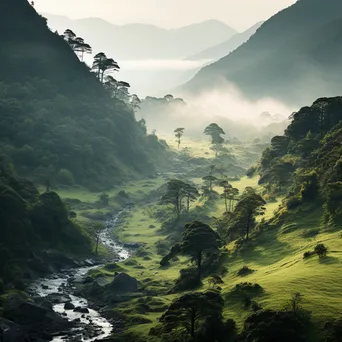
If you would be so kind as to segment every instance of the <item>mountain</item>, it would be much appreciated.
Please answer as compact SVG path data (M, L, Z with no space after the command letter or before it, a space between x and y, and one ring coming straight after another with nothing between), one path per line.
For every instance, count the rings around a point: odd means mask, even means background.
M18 174L31 179L41 184L83 185L96 190L106 189L136 175L153 172L153 166L149 156L163 149L155 137L147 137L143 125L136 122L133 111L124 102L112 98L88 67L78 59L67 43L59 36L48 29L45 19L38 15L32 6L25 0L5 0L0 3L0 75L0 153L6 155Z
M237 33L236 31L225 24L215 20L211 20L176 29L167 30L152 25L142 24L131 24L120 26L112 24L98 18L89 18L73 20L63 16L44 14L48 21L49 27L62 33L68 28L72 29L77 35L81 36L92 46L95 51L100 51L105 50L118 60L163 59L172 59L183 58L190 55L195 54L211 46L216 45L225 41Z
M228 40L216 46L207 49L191 57L187 58L187 60L217 60L226 56L237 48L241 45L249 40L252 35L254 35L257 30L264 22L259 22L242 33L238 33L233 36Z
M264 97L272 97L288 103L301 105L318 97L338 94L342 82L336 71L341 70L342 62L341 57L342 49L339 39L342 32L342 2L337 0L300 0L290 7L280 12L264 23L248 41L230 54L217 62L204 68L187 84L182 89L183 91L198 92L228 82L235 84L247 96L252 99L258 99Z

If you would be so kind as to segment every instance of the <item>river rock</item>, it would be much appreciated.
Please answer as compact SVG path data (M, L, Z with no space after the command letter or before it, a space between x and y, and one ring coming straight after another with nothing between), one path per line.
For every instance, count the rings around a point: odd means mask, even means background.
M0 332L2 333L1 337L2 337L1 341L12 342L18 342L18 341L22 342L26 342L30 341L29 337L23 332L22 328L18 325L10 321L0 318Z
M72 302L67 302L66 304L65 302L64 309L67 310L74 310L75 308L74 304L70 303Z
M71 297L69 295L61 293L54 293L50 294L45 298L55 304L59 304L69 302L71 301Z
M141 247L143 245L139 243L124 243L123 247L124 246L126 248L137 249Z
M45 307L39 306L35 304L27 302L24 302L19 305L9 308L6 313L6 317L8 317L15 322L19 324L26 325L34 324L44 321L48 311Z
M89 312L88 308L84 307L77 307L72 311L85 314L89 313Z
M44 300L41 304L41 306L51 311L53 310L53 305L50 301L46 300Z
M134 278L125 273L121 273L116 276L115 277L113 281L109 284L109 289L111 292L118 293L126 293L137 292L138 290L138 283L137 279Z

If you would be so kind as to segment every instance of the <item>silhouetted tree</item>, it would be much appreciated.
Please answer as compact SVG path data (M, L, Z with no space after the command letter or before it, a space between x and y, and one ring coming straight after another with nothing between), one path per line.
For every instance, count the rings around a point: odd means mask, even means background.
M190 210L190 202L194 201L199 197L199 193L197 189L194 187L188 184L187 183L183 190L183 196L185 197L186 201L186 210L188 214Z
M173 100L174 99L173 95L169 94L168 94L164 96L164 99L169 102Z
M204 134L210 136L212 141L210 142L213 144L221 144L225 141L224 140L221 136L221 135L225 135L225 133L221 127L217 124L216 123L212 123L204 129Z
M179 180L172 180L167 183L167 191L162 197L160 201L160 204L170 204L173 206L177 216L177 218L179 218L182 210L182 201L184 193L184 190L187 186L187 184Z
M224 302L219 292L213 291L208 291L206 292L197 292L185 294L173 301L167 310L160 319L160 321L163 325L163 332L168 333L179 330L193 339L198 329L202 327L205 321L209 319L214 319L218 321L222 321L222 314Z
M222 242L219 236L210 226L203 223L199 221L195 221L185 226L185 230L182 235L182 239L179 245L179 250L181 254L190 255L195 263L198 271L199 276L201 274L202 264L204 254L210 254L217 253L222 244Z
M111 58L107 58L106 54L102 52L101 52L96 55L95 55L93 63L92 68L96 73L99 80L103 83L105 73L110 70L113 71L118 71L120 68L118 64L115 60Z
M100 222L92 222L90 225L90 229L92 234L95 239L95 254L98 255L98 251L101 235L105 228L104 224Z
M177 138L178 148L179 149L181 143L181 139L184 133L185 128L178 128L174 130L175 136Z
M212 191L212 187L214 182L217 181L217 178L211 175L209 175L202 178L202 180L206 182L207 184L208 182L208 187L210 192Z
M141 104L141 100L140 99L136 94L132 94L131 97L131 101L130 101L132 109L133 109L134 113L139 109L141 109L140 104Z
M247 240L249 239L249 235L254 223L254 218L259 215L264 215L266 209L264 206L266 203L262 197L256 193L254 189L248 186L245 190L236 206L235 211L242 223L245 228L243 229L243 233Z

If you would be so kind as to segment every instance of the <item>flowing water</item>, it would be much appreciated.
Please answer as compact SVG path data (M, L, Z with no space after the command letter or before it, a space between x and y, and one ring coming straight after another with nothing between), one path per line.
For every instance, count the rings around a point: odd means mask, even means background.
M83 267L65 270L58 274L51 275L50 277L38 279L30 285L30 291L34 294L43 297L54 294L64 295L69 298L61 303L53 305L54 311L61 314L70 321L75 321L77 328L70 332L64 333L59 336L54 337L53 342L70 341L72 336L72 341L93 341L108 337L112 331L112 325L107 319L101 316L99 312L88 307L88 301L84 298L74 295L75 288L74 283L82 281L89 271L100 266L101 265ZM109 220L105 224L105 228L100 237L101 244L105 246L113 255L112 262L123 261L129 257L129 251L120 244L111 238L112 233L119 221L122 211ZM71 302L75 307L88 308L89 313L81 313L70 310L64 310L65 301ZM91 264L91 260L85 260Z

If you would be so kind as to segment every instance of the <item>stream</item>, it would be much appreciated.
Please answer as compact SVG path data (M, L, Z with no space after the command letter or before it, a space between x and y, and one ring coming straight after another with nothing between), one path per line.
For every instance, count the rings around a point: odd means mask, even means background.
M77 326L70 331L61 333L53 338L53 342L78 341L96 341L108 337L112 332L112 324L97 311L90 308L87 299L74 295L76 288L74 284L82 281L85 277L88 271L99 267L102 265L95 265L91 266L64 270L60 273L52 275L46 278L42 278L35 281L30 285L30 291L33 295L43 297L55 295L66 298L57 304L53 304L53 310L69 320ZM100 241L112 254L112 261L115 262L126 260L130 255L129 251L111 238L112 232L115 228L123 211L121 211L109 220L105 222L105 228L100 236ZM70 302L76 307L87 308L89 312L80 313L73 310L65 310L64 306L66 302ZM91 265L92 265L92 260L84 260Z

